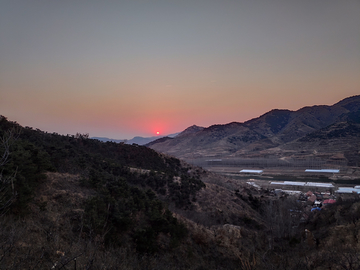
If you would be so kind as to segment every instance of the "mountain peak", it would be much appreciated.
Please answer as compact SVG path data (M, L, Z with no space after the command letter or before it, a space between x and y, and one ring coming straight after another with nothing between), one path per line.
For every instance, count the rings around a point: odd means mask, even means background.
M356 95L344 99L333 105L336 106L340 106L347 109L351 111L356 111L360 109L360 95Z
M178 137L191 134L198 132L204 129L204 127L202 127L195 125L193 125L187 128L176 136Z

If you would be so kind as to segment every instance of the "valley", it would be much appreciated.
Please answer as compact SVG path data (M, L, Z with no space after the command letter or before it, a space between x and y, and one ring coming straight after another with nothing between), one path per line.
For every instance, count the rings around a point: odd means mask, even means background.
M191 127L173 138L162 138L145 146L90 139L88 134L61 135L21 126L0 116L0 169L0 269L183 269L200 270L239 269L243 270L280 269L360 269L360 248L358 241L360 234L360 199L356 185L360 185L359 156L359 95L340 102L334 107L305 108L294 114L288 111L273 111L249 122L214 126L207 128ZM305 171L307 169L337 169L336 173ZM309 111L319 115L321 121L307 118Z

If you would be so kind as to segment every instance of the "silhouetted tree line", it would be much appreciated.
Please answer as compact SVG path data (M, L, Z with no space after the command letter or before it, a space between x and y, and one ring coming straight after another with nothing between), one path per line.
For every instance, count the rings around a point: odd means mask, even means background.
M121 144L110 142L102 142L88 138L88 134L72 136L64 136L54 133L49 133L27 127L23 128L15 122L8 121L5 117L0 117L0 137L4 137L9 130L16 130L18 135L9 146L9 152L5 162L1 165L2 178L13 176L12 190L9 183L0 182L0 210L12 198L11 203L7 209L13 214L26 214L28 204L32 199L37 186L45 179L44 172L48 171L78 174L82 176L82 184L95 189L98 194L86 202L84 221L82 231L92 237L97 234L103 236L106 244L113 245L121 242L122 237L131 237L138 251L149 253L159 250L155 241L160 233L171 236L169 247L176 246L186 234L186 227L174 218L164 202L173 203L180 208L190 208L198 190L204 187L204 183L195 176L190 176L188 172L189 168L182 167L178 159L161 155L153 150L143 146ZM144 173L133 171L129 168L145 169L149 171ZM12 197L16 193L16 198Z
M158 193L169 202L173 201L179 207L189 207L197 191L205 186L196 176L188 176L188 168L182 167L178 159L164 156L144 146L122 144L111 142L102 142L88 138L88 134L80 134L63 136L56 133L49 133L27 127L23 128L15 122L8 121L4 116L0 118L0 136L4 136L5 132L12 129L18 129L19 137L12 143L8 161L2 168L4 176L17 172L15 184L18 195L15 206L18 210L26 208L26 202L31 199L33 189L39 182L44 177L42 173L46 171L54 171L81 174L94 187L101 184L100 178L122 177L130 184L141 186L142 188L149 187ZM150 174L142 174L130 171L130 167L151 170ZM174 183L174 176L181 178L180 183Z

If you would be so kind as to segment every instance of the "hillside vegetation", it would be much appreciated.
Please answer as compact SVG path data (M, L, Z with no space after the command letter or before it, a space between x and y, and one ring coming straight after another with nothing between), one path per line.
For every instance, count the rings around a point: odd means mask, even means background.
M9 121L4 117L0 117L0 181L0 269L330 269L358 269L360 265L359 249L360 203L357 197L342 201L317 213L312 212L302 216L292 214L302 209L300 203L291 197L274 197L269 190L258 190L246 184L207 172L200 168L189 165L175 158L160 154L144 146L120 144L89 139L87 133L68 136L47 133Z

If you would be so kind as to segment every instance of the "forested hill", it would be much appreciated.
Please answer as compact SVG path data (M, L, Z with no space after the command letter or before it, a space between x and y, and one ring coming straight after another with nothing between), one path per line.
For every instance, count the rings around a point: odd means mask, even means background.
M51 134L27 127L23 127L0 116L1 155L0 210L0 217L9 216L26 217L33 212L34 198L39 192L39 188L46 179L45 173L53 172L59 175L75 175L84 189L94 190L93 195L79 205L84 211L81 221L81 231L89 237L102 234L105 245L118 245L125 242L118 240L123 237L131 239L125 241L133 244L138 252L151 253L156 252L159 248L156 240L159 234L167 234L168 245L175 247L186 233L186 227L176 219L168 209L166 205L172 205L180 209L191 209L197 191L205 186L196 173L190 171L190 167L183 167L178 159L167 157L143 146L120 144L109 142L104 143L96 140L89 139L87 135L64 136L57 134ZM63 190L63 195L71 197L76 190ZM40 202L42 209L46 209L46 200Z
M129 145L110 142L103 143L95 139L89 139L88 134L80 134L64 136L56 133L49 133L29 127L23 128L15 122L8 121L5 117L0 116L0 129L3 135L7 130L14 129L20 140L34 145L49 154L50 161L56 170L63 171L83 172L88 167L92 167L95 163L89 163L86 167L81 160L90 158L96 163L95 159L110 159L117 162L122 166L134 167L152 170L159 170L179 174L181 170L179 160L162 156L150 149L136 145Z
M348 199L337 198L337 202L318 211L310 211L308 203L284 194L277 195L267 188L258 189L243 182L229 179L186 164L174 158L163 155L145 147L92 140L85 134L66 136L44 132L9 121L4 116L0 119L0 269L189 269L193 270L210 269L359 269L360 263L358 239L360 230L360 199L356 193Z
M4 174L10 174L17 170L16 183L20 186L25 179L28 190L24 196L29 193L31 189L41 177L41 173L45 171L53 171L64 173L80 174L84 179L88 179L89 184L96 186L115 179L124 178L130 184L150 188L159 194L166 201L173 202L180 207L191 207L191 198L204 185L199 179L199 175L188 167L183 167L178 159L162 155L144 146L121 144L110 142L103 143L97 140L89 139L87 134L80 134L64 136L54 133L48 133L28 127L24 128L14 122L9 121L1 115L0 120L0 136L6 138L12 131L12 137L9 142L9 160L4 166ZM145 177L136 169L147 170L150 177ZM181 196L177 191L181 184L182 188ZM174 177L180 177L181 182L174 181Z

